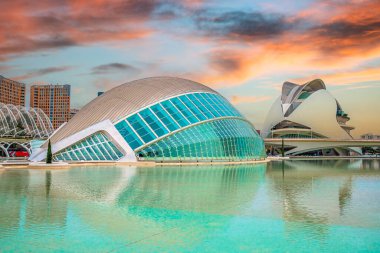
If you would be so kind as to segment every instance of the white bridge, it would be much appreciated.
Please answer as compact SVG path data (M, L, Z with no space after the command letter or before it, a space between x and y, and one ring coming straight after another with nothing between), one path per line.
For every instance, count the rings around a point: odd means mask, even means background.
M287 154L291 153L294 154L301 153L313 150L321 149L336 148L346 148L369 147L380 147L380 140L375 140L353 139L333 139L325 138L327 139L319 138L321 139L311 138L265 138L264 141L266 146L278 147L282 146L282 140L284 143L284 147L292 147L294 148L284 153Z

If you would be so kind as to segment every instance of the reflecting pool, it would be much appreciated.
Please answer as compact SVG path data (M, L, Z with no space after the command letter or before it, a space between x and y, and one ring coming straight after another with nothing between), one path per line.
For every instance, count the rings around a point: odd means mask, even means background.
M44 171L40 170L6 170L0 173L0 252L218 252L380 252L380 160L296 160L263 164L227 166L138 167L120 166L80 166L67 170Z

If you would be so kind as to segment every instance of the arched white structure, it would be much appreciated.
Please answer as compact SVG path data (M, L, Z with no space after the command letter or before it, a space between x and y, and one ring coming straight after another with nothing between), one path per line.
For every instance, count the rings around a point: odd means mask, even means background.
M15 157L16 151L15 149L17 149L17 151L24 151L28 153L28 155L30 155L32 151L30 141L21 140L13 139L15 140L8 139L10 140L5 139L4 140L0 140L0 157L4 158Z
M184 79L172 77L152 77L133 81L116 87L96 98L85 106L66 124L60 127L51 137L53 156L54 160L77 161L137 161L141 160L162 161L221 161L262 159L265 155L263 141L254 128L225 98L215 91L199 83ZM31 156L31 161L40 161L46 158L47 142L40 149Z
M355 128L345 123L351 119L342 109L338 102L326 89L324 82L320 78L301 85L288 82L283 83L281 95L273 104L268 114L263 128L262 135L265 138L330 138L346 140L352 138L349 131ZM286 152L288 154L302 154L302 149L306 152L312 151L306 144L304 148L300 146ZM341 149L333 153L337 155L348 153L349 152L342 152ZM317 146L315 150L319 150Z
M7 105L0 102L0 137L7 138L47 138L52 134L53 130L52 124L47 116L41 109L35 108L26 108L21 106L17 106L9 104Z

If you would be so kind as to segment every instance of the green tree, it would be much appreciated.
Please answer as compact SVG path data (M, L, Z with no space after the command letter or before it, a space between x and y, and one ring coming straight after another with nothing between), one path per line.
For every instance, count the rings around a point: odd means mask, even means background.
M47 153L46 162L47 164L51 164L52 162L52 158L51 143L49 138Z

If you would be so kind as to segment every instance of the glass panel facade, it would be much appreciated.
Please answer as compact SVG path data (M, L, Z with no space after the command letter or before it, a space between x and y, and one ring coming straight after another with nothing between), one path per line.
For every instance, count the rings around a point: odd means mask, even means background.
M180 128L180 127L176 121L170 116L160 104L156 104L150 108L155 115L160 119L170 131L174 131Z
M245 160L260 159L265 157L265 152L263 140L247 121L237 119L222 119L203 123L173 134L166 137L153 144L135 151L137 156L140 160L170 161L187 160L197 161L200 160L211 160L215 161L220 160L226 161L235 160Z
M151 141L156 138L154 133L152 132L148 126L141 118L138 114L134 114L136 115L133 115L127 119L128 123L132 126L135 131L144 142L145 143Z
M130 126L126 121L122 121L114 126L116 127L116 128L123 137L131 147L133 149L134 149L142 145L143 143L143 141L139 138L137 134Z
M98 132L88 137L53 155L53 159L56 161L60 160L69 161L78 161L82 160L89 161L115 160L117 160L124 156L119 150L108 138L104 133Z
M190 93L171 98L153 105L138 112L128 117L115 125L117 129L134 151L144 145L181 128L207 120L223 117L243 117L230 103L218 94L210 93Z
M181 127L184 127L190 124L190 121L184 117L184 116L174 105L170 100L166 100L168 101L163 101L161 104L164 108Z
M168 133L169 132L160 121L149 108L140 112L139 114L143 119L150 127L156 134L158 137L163 136L163 135Z

